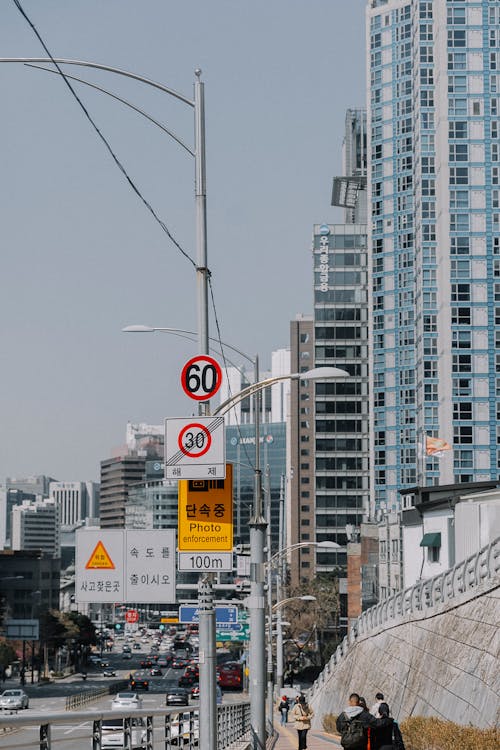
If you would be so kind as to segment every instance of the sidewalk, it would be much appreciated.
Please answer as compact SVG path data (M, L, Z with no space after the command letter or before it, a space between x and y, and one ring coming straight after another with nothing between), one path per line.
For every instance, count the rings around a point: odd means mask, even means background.
M333 736L316 729L310 729L307 735L307 746L308 750L342 750L341 746ZM278 717L275 717L275 728L279 733L279 738L275 746L275 750L297 750L298 744L298 735L291 721L285 726L280 726Z

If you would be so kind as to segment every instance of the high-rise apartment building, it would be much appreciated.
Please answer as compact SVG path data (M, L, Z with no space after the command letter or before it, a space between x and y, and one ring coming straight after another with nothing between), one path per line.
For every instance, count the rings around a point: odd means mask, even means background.
M500 275L500 3L483 0L369 0L367 12L368 66L368 197L371 214L369 229L371 288L372 451L372 500L375 510L398 510L398 491L406 487L497 479L499 463ZM440 458L424 456L420 449L426 435L443 438L454 447Z

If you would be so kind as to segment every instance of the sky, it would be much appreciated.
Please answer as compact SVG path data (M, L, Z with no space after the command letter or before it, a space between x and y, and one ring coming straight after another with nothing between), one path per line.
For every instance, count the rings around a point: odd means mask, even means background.
M197 306L195 269L171 242L128 185L61 78L20 64L0 64L0 233L2 245L0 283L0 478L46 474L61 480L99 480L100 462L125 442L126 421L160 424L166 417L188 417L197 407L182 391L179 378L184 363L198 352L196 344L169 334L126 334L120 329L133 323L196 330ZM313 313L311 245L313 224L343 220L330 203L332 176L340 173L345 109L365 104L364 15L366 0L200 0L21 0L23 7L54 57L98 62L142 75L192 98L195 68L202 68L206 111L208 261L221 339L262 360L261 368L269 367L272 350L289 346L289 322L300 313ZM191 258L196 258L193 158L156 126L110 97L80 84L74 84L83 102L138 188ZM115 74L66 66L65 71L106 88L156 118L192 146L193 110L169 95ZM46 57L38 39L11 0L3 0L0 12L0 54L4 57ZM210 336L216 336L215 317L211 307Z

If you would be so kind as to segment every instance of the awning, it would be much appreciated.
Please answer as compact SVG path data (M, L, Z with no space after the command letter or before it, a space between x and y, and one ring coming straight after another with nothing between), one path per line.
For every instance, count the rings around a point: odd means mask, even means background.
M420 546L425 547L441 547L441 532L435 532L433 533L425 533L420 543Z

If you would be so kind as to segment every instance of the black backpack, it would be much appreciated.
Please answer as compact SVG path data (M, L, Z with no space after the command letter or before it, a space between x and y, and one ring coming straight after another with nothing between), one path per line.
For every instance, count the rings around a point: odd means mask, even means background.
M366 737L365 728L363 722L355 717L352 719L348 719L344 729L341 733L341 743L344 750L361 750L366 747Z

